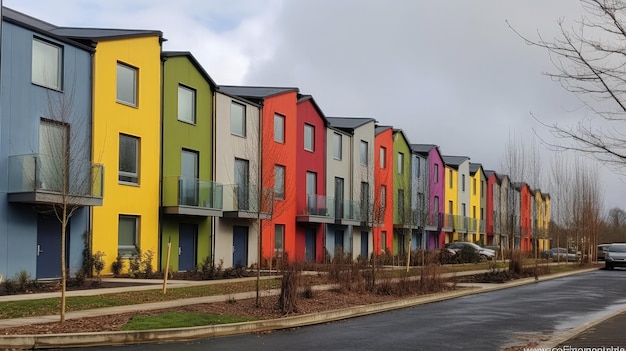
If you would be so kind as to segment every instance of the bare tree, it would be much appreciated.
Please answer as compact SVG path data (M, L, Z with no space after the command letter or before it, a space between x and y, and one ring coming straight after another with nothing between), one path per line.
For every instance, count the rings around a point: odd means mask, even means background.
M594 115L604 121L604 126L599 126L599 121L592 118L579 122L573 126L563 126L556 124L543 124L558 138L570 141L565 143L544 143L556 150L574 150L588 154L621 171L626 163L626 137L621 126L626 119L626 43L626 0L580 0L584 12L578 20L570 25L561 19L557 23L559 27L559 36L551 40L546 40L540 33L534 41L514 30L527 44L545 49L549 53L555 72L545 74L559 83L565 89L575 94L586 108Z
M40 123L39 144L39 152L31 165L35 168L32 181L36 188L50 195L49 207L42 210L53 213L61 225L61 292L60 321L65 322L67 277L66 246L66 235L71 218L76 211L83 207L98 204L97 198L102 198L102 165L91 164L91 146L90 129L88 123L91 119L87 112L81 111L76 111L74 85L62 94L48 92L47 99L48 103L46 117L41 119Z

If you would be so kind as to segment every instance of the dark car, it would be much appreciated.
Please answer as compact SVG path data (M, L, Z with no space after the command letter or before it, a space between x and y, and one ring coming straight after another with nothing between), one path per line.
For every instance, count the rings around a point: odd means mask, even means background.
M626 244L621 243L619 244L612 244L605 248L605 269L612 269L616 267L626 267Z
M555 261L559 261L563 262L567 261L570 262L574 262L578 260L579 256L578 254L565 248L552 248L543 252L543 257L547 259L551 259Z
M444 245L446 248L451 250L457 253L463 249L464 247L468 247L476 251L480 256L482 260L489 260L493 259L495 255L495 251L490 249L483 248L476 244L469 242L455 242Z

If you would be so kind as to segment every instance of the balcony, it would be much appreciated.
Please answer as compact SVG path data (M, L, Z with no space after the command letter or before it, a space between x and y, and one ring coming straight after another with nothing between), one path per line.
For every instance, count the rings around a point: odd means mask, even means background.
M227 218L252 219L261 219L266 220L272 218L272 214L274 198L274 193L273 189L263 189L261 196L255 186L245 185L230 184L223 186L223 217Z
M442 214L443 218L443 221L442 230L446 232L452 232L454 227L454 216L451 214L449 214L445 213L447 214Z
M223 197L223 186L218 183L191 178L181 177L164 177L163 182L163 211L167 214L205 217L222 215Z
M404 212L398 213L398 216L394 220L394 228L405 229L416 229L421 226L423 220L421 217L421 212L417 210L412 210L409 212Z
M477 219L473 218L468 218L466 219L467 223L467 228L468 232L470 232L475 233L477 230Z
M365 212L361 205L358 201L347 200L342 203L336 203L335 206L334 216L336 224L347 225L360 226L364 220L364 217L362 216L362 212Z
M335 223L334 212L334 198L329 198L323 195L308 194L306 197L306 203L298 205L296 221L298 222L313 223Z
M486 223L484 219L482 219L478 221L478 225L479 233L484 234L486 233Z
M8 160L8 201L18 203L57 205L65 203L72 206L101 206L103 194L103 166L86 161L72 161L65 163L61 160L49 156L37 154L10 156Z
M455 231L462 232L467 232L468 228L468 218L464 216L458 215L453 215L453 227Z

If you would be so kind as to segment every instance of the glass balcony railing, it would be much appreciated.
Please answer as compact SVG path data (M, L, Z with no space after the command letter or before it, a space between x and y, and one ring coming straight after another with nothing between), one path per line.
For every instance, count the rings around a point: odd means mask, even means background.
M240 211L256 213L260 212L266 214L271 214L273 211L274 197L274 193L273 189L263 189L260 195L256 187L248 185L227 184L229 185L223 185L223 211Z
M443 222L443 227L448 228L453 228L454 224L454 216L451 214L444 214L443 217L444 221Z
M307 194L306 197L306 204L299 204L300 208L297 209L297 213L303 215L307 215L327 217L332 218L335 213L335 204L334 198L323 195Z
M21 193L44 192L77 197L84 197L103 198L103 166L86 161L80 161L74 160L67 162L59 158L38 154L10 156L8 160L8 193Z
M163 191L164 197L163 206L169 207L174 206L185 206L198 207L218 210L223 208L223 185L219 183L184 177L164 177L163 182Z
M363 219L362 213L366 212L358 201L346 200L341 203L335 203L334 208L335 209L334 214L335 219L340 219L358 221L362 221Z

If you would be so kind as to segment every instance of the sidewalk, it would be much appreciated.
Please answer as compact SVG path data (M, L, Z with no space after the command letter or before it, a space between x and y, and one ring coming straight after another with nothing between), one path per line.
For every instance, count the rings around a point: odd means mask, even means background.
M469 288L442 293L421 296L370 305L366 305L314 314L260 321L188 328L167 329L156 331L143 331L39 335L5 336L0 337L0 347L34 348L41 347L76 347L92 345L108 345L186 340L290 328L321 323L386 311L455 298L468 295L509 288L536 282L535 278L525 278L501 284L458 283L458 286ZM70 312L66 313L66 319L73 319L139 311L161 309L193 304L226 301L232 298L239 299L253 298L257 295L255 291L232 294L174 300L169 301L122 306ZM71 296L88 296L137 290L162 289L162 280L145 281L146 285L120 288L109 288L73 291ZM59 315L43 316L0 320L0 327L14 327L38 323L55 322L59 320ZM257 277L232 279L222 281L168 281L168 289L185 286L198 286L250 280L255 280ZM59 297L61 293L47 293L43 294L17 295L0 297L0 301L32 300L34 298ZM598 268L583 270L540 277L540 281L591 271ZM450 273L445 273L448 277L479 274L489 270L479 270ZM278 295L279 289L261 291L261 296ZM332 289L336 285L319 285L314 287L315 291Z

